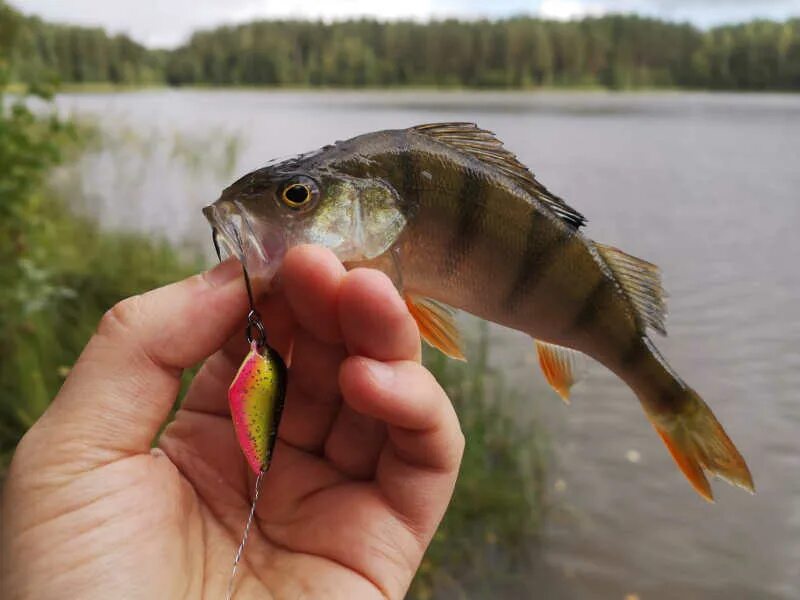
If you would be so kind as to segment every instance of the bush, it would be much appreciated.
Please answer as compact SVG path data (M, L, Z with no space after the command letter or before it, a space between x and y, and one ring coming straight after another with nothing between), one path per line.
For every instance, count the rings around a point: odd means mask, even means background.
M0 2L0 170L0 357L0 473L21 436L46 408L104 312L118 300L185 275L199 266L197 260L184 258L163 242L140 235L102 232L91 220L73 215L66 207L64 201L47 188L47 179L53 167L82 151L83 130L50 114L34 114L22 98L10 103L3 97L17 16ZM37 93L40 99L47 100L46 94Z

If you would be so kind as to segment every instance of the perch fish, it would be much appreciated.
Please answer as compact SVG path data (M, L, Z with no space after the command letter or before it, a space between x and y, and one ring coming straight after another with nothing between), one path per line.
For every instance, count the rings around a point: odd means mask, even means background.
M453 309L459 309L530 335L535 340L539 361L547 381L566 400L576 379L577 353L588 355L610 369L630 387L682 472L702 498L713 500L707 473L753 492L753 480L745 462L705 402L666 362L648 335L648 329L665 335L666 303L657 266L584 236L585 217L542 185L493 134L470 123L439 123L369 133L252 171L224 190L218 201L203 210L222 246L240 257L254 281L268 284L289 248L308 243L329 247L347 267L369 266L385 272L403 295L424 339L451 357L464 359Z

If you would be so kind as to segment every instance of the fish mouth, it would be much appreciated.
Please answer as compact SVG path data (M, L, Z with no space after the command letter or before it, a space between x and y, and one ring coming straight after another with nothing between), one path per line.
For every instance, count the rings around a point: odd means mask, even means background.
M234 256L241 262L249 277L255 293L267 291L281 263L286 250L285 243L280 231L256 219L236 200L219 200L203 209L203 213L212 228L212 239L218 257L221 261Z

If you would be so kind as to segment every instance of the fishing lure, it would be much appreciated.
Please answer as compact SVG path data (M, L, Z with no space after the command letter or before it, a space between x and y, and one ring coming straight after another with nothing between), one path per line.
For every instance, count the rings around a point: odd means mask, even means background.
M274 448L285 395L286 383L286 367L278 353L266 344L266 338L258 313L251 309L248 319L247 334L250 350L241 365L228 390L228 397L232 420L239 445L251 469L257 474L268 469ZM258 332L258 337L253 337L251 332L254 328Z
M236 553L226 595L227 600L232 599L233 587L238 565L241 559L254 516L260 493L263 477L270 466L285 398L287 374L285 363L277 352L268 345L266 331L255 305L247 270L243 268L245 282L250 306L245 333L250 349L228 389L228 399L234 428L239 445L251 469L257 474L252 502L240 544Z

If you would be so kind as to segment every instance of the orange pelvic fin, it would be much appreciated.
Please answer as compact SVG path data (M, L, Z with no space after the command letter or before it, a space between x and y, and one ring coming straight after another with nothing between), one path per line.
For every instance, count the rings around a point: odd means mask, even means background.
M410 313L417 323L422 338L429 344L442 352L449 357L464 361L466 360L462 347L461 335L455 320L454 311L447 306L429 298L406 294L405 300Z
M581 377L583 370L584 355L572 349L534 339L541 369L546 379L551 386L568 405L570 401L570 389Z
M745 461L707 405L693 390L688 389L689 398L685 408L679 414L665 418L651 418L652 423L666 445L674 460L697 492L707 501L713 502L713 494L705 473L725 480L752 493L755 492L753 480Z

